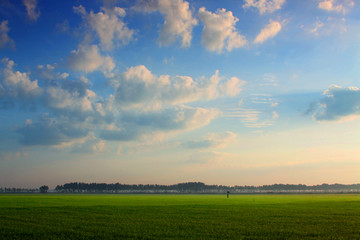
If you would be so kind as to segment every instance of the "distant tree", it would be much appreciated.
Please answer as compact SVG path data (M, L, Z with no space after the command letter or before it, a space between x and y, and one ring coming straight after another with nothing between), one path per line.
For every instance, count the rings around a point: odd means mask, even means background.
M49 189L49 187L45 185L41 186L39 189L41 194L42 193L46 193Z

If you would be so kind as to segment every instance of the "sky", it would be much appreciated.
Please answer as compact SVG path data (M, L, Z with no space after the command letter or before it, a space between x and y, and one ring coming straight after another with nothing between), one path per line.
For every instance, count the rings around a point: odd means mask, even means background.
M38 187L45 184L51 187L69 182L95 182L137 184L173 184L181 182L200 181L209 184L238 185L259 185L281 183L315 185L325 183L360 183L360 3L356 0L307 0L301 1L279 0L94 0L54 1L38 0L0 0L0 187Z

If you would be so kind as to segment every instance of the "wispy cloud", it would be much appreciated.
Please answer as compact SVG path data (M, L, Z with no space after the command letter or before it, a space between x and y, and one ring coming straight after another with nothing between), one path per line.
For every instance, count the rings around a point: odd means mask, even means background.
M9 37L8 33L10 30L10 28L8 26L8 22L9 21L5 20L1 22L0 27L0 49L3 48L5 48L7 46L12 48L16 46L15 45L14 40Z
M269 106L277 106L278 102L272 95L269 94L265 94L259 93L257 94L251 94L249 95L249 99L252 103L259 104L265 104Z
M341 34L348 32L347 20L343 17L339 18L329 17L327 19L323 20L318 20L310 27L304 28L307 32L316 36L325 36L342 33Z
M217 148L221 148L225 147L236 139L236 134L230 131L226 131L228 132L218 133L213 133L209 134L202 139L200 140L195 140L182 143L181 146L191 149L203 149L210 148L212 149Z
M243 123L245 127L252 128L263 128L268 126L272 126L274 123L273 113L272 111L269 117L265 116L268 114L264 114L264 112L258 110L252 109L238 108L236 109L231 109L227 111L224 111L224 117L229 118L239 118L242 123Z
M23 4L25 5L29 19L33 21L35 21L39 18L40 14L40 10L38 8L37 4L38 4L37 0L23 0Z
M269 94L259 93L255 93L247 96L246 99L247 100L243 99L239 108L227 109L223 110L223 116L227 118L237 118L243 123L245 127L252 128L258 128L258 129L270 126L272 126L279 117L278 111L277 113L278 100Z
M279 86L279 82L275 74L271 73L267 73L263 75L263 79L262 79L263 81L258 85L262 86L271 87L275 87Z

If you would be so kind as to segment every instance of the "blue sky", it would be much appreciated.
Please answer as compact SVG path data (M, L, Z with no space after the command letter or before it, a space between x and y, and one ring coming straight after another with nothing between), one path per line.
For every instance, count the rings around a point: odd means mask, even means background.
M37 187L43 184L52 186L72 181L170 184L187 181L202 181L209 184L256 185L279 183L319 184L324 183L358 183L360 166L359 130L360 100L359 80L360 70L360 6L355 0L312 0L300 1L278 0L240 0L218 1L152 0L124 1L118 0L78 1L3 0L0 9L0 186Z

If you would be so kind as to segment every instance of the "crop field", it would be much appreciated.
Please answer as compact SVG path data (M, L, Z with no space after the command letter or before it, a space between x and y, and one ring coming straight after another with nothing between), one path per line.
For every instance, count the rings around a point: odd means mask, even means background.
M231 195L228 200L225 195L105 195L65 194L0 194L0 239L360 239L360 195Z

